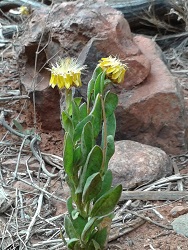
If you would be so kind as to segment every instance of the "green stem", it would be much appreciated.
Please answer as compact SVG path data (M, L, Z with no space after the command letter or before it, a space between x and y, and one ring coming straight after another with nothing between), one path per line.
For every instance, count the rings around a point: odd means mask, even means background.
M106 157L107 147L107 122L106 118L105 107L103 97L104 96L100 95L102 108L103 122L103 160L101 169L102 171L102 175L104 174L105 170Z
M73 95L72 97L72 89L71 88L69 89L65 89L65 97L66 109L69 115L71 114L71 108Z
M87 114L91 113L90 112L90 101L88 97L87 100L87 104L86 102L87 108Z
M77 194L77 198L75 202L75 203L80 214L84 219L85 217L86 219L87 215L84 209L84 204L82 202L82 193L78 193L80 194Z

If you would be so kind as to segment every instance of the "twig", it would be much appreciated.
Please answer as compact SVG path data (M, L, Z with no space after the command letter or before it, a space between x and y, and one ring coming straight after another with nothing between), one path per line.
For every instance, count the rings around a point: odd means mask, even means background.
M4 58L3 55L8 49L12 47L12 43L7 47L0 53L1 59L2 62Z
M43 156L44 161L54 167L59 168L57 169L62 170L63 169L63 165L62 164L60 165L59 163L55 163L53 162L55 161L51 160L52 156L55 158L56 157L57 159L57 157L53 155L48 154L51 156L49 156L43 153L40 154Z
M16 100L25 99L30 99L30 97L26 95L22 95L20 96L16 96L4 97L0 97L0 102L3 101L3 102L6 101Z
M188 74L188 70L175 70L171 69L171 72L174 73L182 74L183 73Z
M16 233L18 238L20 242L20 249L22 246L23 245L26 250L26 246L24 242L20 236L19 233L18 229L19 229L17 216L18 212L18 198L19 192L17 188L16 189L16 196L15 209L15 213L16 227ZM22 212L22 209L21 210Z
M45 193L49 198L53 197L55 199L60 201L64 203L66 203L66 200L59 198L59 197L52 194L45 190L42 189L44 188L41 188L38 186L27 181L23 179L18 176L17 175L17 179L30 186L36 189Z
M121 227L115 228L112 230L111 229L111 234L110 234L108 242L110 242L117 239L118 238L134 230L145 223L146 221L144 219L140 218L136 218L135 220L128 223L126 223L126 225Z
M32 247L36 247L35 248L40 246L53 244L62 243L62 239L57 239L53 240L48 240L40 242L37 243L32 245Z
M48 219L45 220L49 223L55 220L62 219L64 218L65 214L60 214L60 215L53 217L52 217Z
M188 191L123 191L120 200L120 202L127 200L142 200L146 201L151 200L155 201L157 200L161 200L161 201L182 199L188 200Z
M12 244L15 249L14 240L12 238L12 234L10 233L8 229L8 225L10 224L12 217L13 219L14 210L13 208L11 215L10 215L5 227L4 228L2 233L1 231L2 237L0 245L0 249L4 249L2 248L3 244L3 243L6 237L6 233L8 233L11 240L12 240Z
M37 145L38 140L37 136L28 136L27 139L31 137L30 147L32 151L33 154L39 162L42 169L46 175L51 177L52 178L56 177L58 176L58 172L57 174L52 174L46 169L44 161L40 155L39 156L39 151ZM4 126L7 130L16 135L20 137L25 139L26 135L15 130L10 126L7 123L4 118L4 112L2 111L0 115L0 124ZM38 152L37 152L35 148L37 148Z
M149 246L151 250L156 250L150 243Z
M171 176L165 177L164 177L156 181L149 185L147 185L137 189L138 190L142 191L141 190L147 191L152 190L158 187L158 185L159 185L173 181L182 180L180 179L188 178L188 175L184 175L176 174Z
M148 217L144 216L141 215L136 212L126 209L125 210L125 211L132 214L145 220L148 222L152 223L158 226L166 229L171 230L173 229L171 225L170 226L162 225L162 224L152 220Z
M46 175L52 178L56 177L58 176L58 172L57 174L53 174L48 171L45 166L44 160L42 158L39 154L40 154L37 146L38 139L39 138L35 137L31 140L30 145L30 147L32 151L33 154L39 162L42 169ZM37 149L37 150L35 149L36 147ZM38 153L37 151L38 149Z
M183 183L182 178L181 180L177 180L178 191L183 191ZM176 175L180 174L179 170L176 163L173 161L172 162L174 170L174 172Z
M10 126L8 124L5 120L4 117L4 112L2 111L0 115L0 125L4 126L7 130L13 134L18 136L22 138L25 138L25 135L15 130Z
M32 183L34 183L34 182L31 175L31 170L30 172L28 162L31 158L30 156L26 161L26 166L27 172Z
M35 213L32 219L26 232L25 243L27 243L29 239L31 232L32 229L35 223L37 218L40 213L43 201L44 194L44 190L46 190L46 189L49 185L51 181L51 177L48 177L48 179L45 185L44 184L44 188L43 190L39 196L38 201L38 205ZM54 168L53 172L55 170Z
M26 141L29 137L28 135L26 136L24 137L26 138L24 138L20 147L20 148L17 161L15 170L13 174L13 175L16 180L17 176L18 169L20 162L20 161L22 150Z
M25 219L25 215L23 203L23 199L21 191L19 189L18 193L20 204L20 208L21 206L20 211L20 216L22 220Z
M160 213L155 209L153 207L152 211L161 219L165 219L164 218L161 214L162 213Z

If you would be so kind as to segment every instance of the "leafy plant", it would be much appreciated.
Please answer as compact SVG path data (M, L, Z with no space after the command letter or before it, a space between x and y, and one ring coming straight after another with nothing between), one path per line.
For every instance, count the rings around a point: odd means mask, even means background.
M65 131L63 156L66 179L70 189L70 196L67 202L68 215L65 216L64 223L66 234L68 238L67 243L68 249L79 250L101 250L105 248L107 242L114 211L114 209L121 195L122 189L122 185L112 186L112 173L108 168L108 163L114 152L114 139L116 128L116 122L114 112L118 103L118 96L106 90L106 86L110 83L109 79L119 83L123 80L126 69L126 65L122 64L117 58L108 57L102 59L96 68L88 85L87 94L87 102L83 102L80 98L74 97L72 93L72 86L81 86L80 73L81 68L77 65L75 60L67 59L52 67L52 74L50 83L53 88L56 84L60 88L65 88L66 94L66 107L62 114L62 123Z

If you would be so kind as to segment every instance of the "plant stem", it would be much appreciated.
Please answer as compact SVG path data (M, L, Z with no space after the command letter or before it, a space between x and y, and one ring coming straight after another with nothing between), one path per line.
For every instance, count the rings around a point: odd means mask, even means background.
M105 109L104 100L102 95L100 95L102 108L103 122L103 160L101 169L102 171L102 175L104 174L105 170L106 157L107 147L107 123Z
M73 98L72 93L72 89L71 88L69 89L65 89L65 97L66 109L69 115L71 113L71 109L72 99Z

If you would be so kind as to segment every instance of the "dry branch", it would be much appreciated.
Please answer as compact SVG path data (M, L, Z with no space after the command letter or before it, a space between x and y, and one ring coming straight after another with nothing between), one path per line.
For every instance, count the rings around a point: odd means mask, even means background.
M188 200L188 191L123 191L120 200L120 202L122 202L126 200L133 200L154 201L161 200L159 201L173 200L177 200L181 199Z
M22 99L30 99L30 97L26 95L21 95L23 96L16 96L4 97L0 97L0 102L3 101L19 100Z

